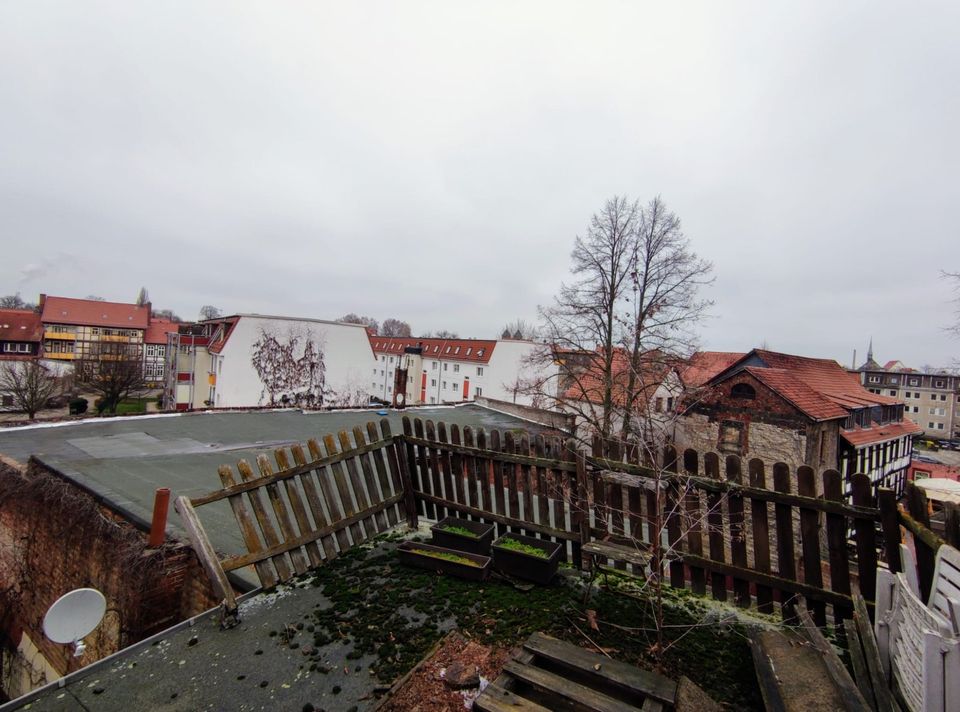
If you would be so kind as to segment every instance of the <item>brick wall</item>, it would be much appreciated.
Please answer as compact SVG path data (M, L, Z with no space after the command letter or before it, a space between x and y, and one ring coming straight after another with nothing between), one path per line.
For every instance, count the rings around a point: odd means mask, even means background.
M48 683L51 669L63 674L90 663L217 604L205 575L189 546L171 540L159 549L148 549L146 534L32 458L25 468L6 460L0 461L0 635L5 659L4 672L24 667L23 651L34 645L44 660L32 662L33 671L20 677L20 683L7 679L7 685ZM47 609L61 595L80 586L99 589L107 599L107 614L98 629L85 639L87 650L78 662L68 646L53 644L42 635L42 619ZM11 697L29 691L24 689L3 690Z

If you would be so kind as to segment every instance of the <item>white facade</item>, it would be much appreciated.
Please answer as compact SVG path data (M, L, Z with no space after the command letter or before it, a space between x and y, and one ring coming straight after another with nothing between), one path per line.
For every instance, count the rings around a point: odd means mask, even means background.
M303 358L305 344L310 340L322 355L324 404L356 405L358 392L362 398L367 393L368 376L373 367L374 357L364 326L319 320L253 315L240 315L218 353L210 353L209 374L196 374L197 383L203 375L208 382L205 398L215 407L246 407L284 404L283 397L293 395L282 388L273 391L264 383L253 362L254 347L266 334L284 343L296 341L293 358Z
M535 378L555 387L558 364L548 367L549 373L541 373L544 369L529 365L525 360L540 346L534 342L505 340L496 342L484 340L393 339L373 336L370 344L387 343L387 347L375 350L375 363L367 373L366 386L370 396L392 403L396 368L407 367L408 373L405 401L407 405L426 405L472 401L481 396L526 405L535 405L534 398L521 387ZM423 344L421 354L406 354L403 345ZM478 355L486 360L477 361Z

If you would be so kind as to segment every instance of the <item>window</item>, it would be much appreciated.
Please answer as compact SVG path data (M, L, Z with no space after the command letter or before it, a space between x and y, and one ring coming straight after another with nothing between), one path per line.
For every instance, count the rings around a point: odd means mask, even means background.
M483 367L477 367L477 376L483 376Z
M898 384L899 380L897 376L891 376L889 379L889 383L892 384Z
M453 369L454 373L459 372L460 368L460 365L458 364L454 364Z
M386 356L384 355L381 356L381 361L384 362L386 361Z
M431 364L431 370L436 370L437 368L437 363L436 361L432 361Z
M919 413L919 406L913 406L913 413Z
M431 385L432 387L436 387L437 383L437 380L435 379L431 379Z
M457 391L459 388L459 384L456 382L455 381L452 385L452 390Z
M447 389L447 381L443 381L442 383L442 387L443 389Z
M472 351L472 347L468 347L466 350L465 355L469 356L470 355Z
M928 429L934 429L934 424L933 422L929 422L928 425Z
M376 375L377 374L377 370L375 367L373 370L373 375Z
M755 390L749 383L739 383L734 385L731 391L731 397L742 399L754 399L756 395Z
M938 379L934 381L934 387L937 388L943 388L945 384L945 381L941 379Z
M868 382L873 383L879 383L880 381L880 377L878 376L869 376L868 378Z
M376 389L377 385L375 382L372 382L372 388L375 389Z
M941 394L940 396L940 400L942 401L946 401L947 397L946 394Z
M919 380L920 379L911 377L909 380L909 385L914 386L919 386L920 384Z
M935 394L931 393L931 400L936 400L937 398L937 394Z
M667 400L667 409L668 413L673 411L674 403L674 398L672 397L668 397Z
M389 361L390 364L393 364L394 362L394 357L392 356L390 356Z
M475 396L478 397L482 396L482 389L481 387L477 387L475 390Z
M744 448L744 439L745 432L743 423L738 421L722 421L719 431L718 451L731 454L743 454Z
M944 428L944 424L942 423L938 423L937 425L937 429L939 430L943 430Z
M889 395L892 396L896 396L897 392L897 391L892 389L889 391Z
M387 393L391 393L392 391L392 386L387 385Z
M460 348L460 346L457 346L454 351L454 354L459 354Z
M448 370L449 363L444 363L443 366L443 370L446 371Z
M449 354L451 350L451 347L449 346L448 345L445 349L444 353Z
M659 413L663 411L663 398L658 396L655 400L655 412Z
M435 404L436 402L435 398L431 396L429 401L430 403L431 404Z

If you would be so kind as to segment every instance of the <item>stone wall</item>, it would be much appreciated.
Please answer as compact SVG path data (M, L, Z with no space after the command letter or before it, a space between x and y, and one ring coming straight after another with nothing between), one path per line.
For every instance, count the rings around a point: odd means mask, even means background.
M205 575L189 546L170 540L158 549L147 548L147 534L94 500L91 496L45 467L42 463L32 458L25 468L8 460L0 461L0 647L3 651L3 693L11 698L112 653L217 604ZM41 623L49 606L63 594L80 587L97 588L107 598L107 613L101 625L85 640L88 649L80 659L73 658L70 646L55 644L44 637Z

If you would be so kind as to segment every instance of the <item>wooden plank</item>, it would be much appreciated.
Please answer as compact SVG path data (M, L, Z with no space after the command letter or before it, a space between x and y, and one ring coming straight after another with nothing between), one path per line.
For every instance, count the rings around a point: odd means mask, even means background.
M359 464L360 473L367 493L368 506L376 505L391 495L389 491L381 492L375 471L373 463L368 454L361 454L355 459ZM373 519L377 532L384 532L390 527L384 511L379 511ZM354 442L362 447L366 440L363 430L360 426L355 426L352 431Z
M233 615L237 609L237 604L232 586L229 581L217 555L188 497L179 495L175 500L174 505L176 510L179 514L189 537L194 551L211 581L215 595L222 599L225 611L229 615Z
M867 669L871 679L878 712L892 712L895 703L885 680L884 670L864 597L855 593L853 597L854 611L854 622L856 623L863 649Z
M610 514L611 528L611 533L616 537L625 537L624 518L623 493L622 486L618 483L605 485ZM614 560L614 567L619 570L626 570L626 562L621 560Z
M305 534L314 530L314 526L310 520L305 506L298 490L295 479L284 479L283 484L300 534ZM322 563L323 558L316 542L311 542L304 547L311 567L315 567ZM290 469L291 465L289 457L283 448L277 448L274 453L277 465L280 470ZM262 468L260 474L264 474Z
M642 502L643 502L642 490L638 487L629 487L627 490L627 507L629 516L630 536L640 546L649 546L649 542L644 537L642 524L643 520ZM630 571L636 575L643 575L643 567L637 567L633 566Z
M582 551L585 555L633 564L642 568L649 562L650 554L644 549L639 548L639 543L633 546L609 542L590 541L582 546Z
M821 655L829 675L835 686L841 693L847 709L851 712L870 712L870 708L833 648L820 631L809 612L801 603L798 609L800 621L806 636Z
M535 470L536 482L536 496L537 522L546 525L550 525L549 492L550 484L552 480L552 473L549 467L538 466ZM546 459L546 443L543 434L537 434L533 442L534 453L538 459Z
M847 647L854 673L854 679L861 694L871 709L876 709L876 704L872 686L872 681L867 670L857 626L852 617L842 620L847 640Z
M750 505L753 542L754 569L763 574L769 574L771 570L768 505L766 501L751 498ZM750 484L752 488L766 489L766 480L764 464L761 460L755 458L750 460L748 467ZM768 586L757 584L755 588L757 605L758 610L763 613L773 613L773 590Z
M878 505L880 509L881 525L884 542L884 557L890 571L895 574L903 571L900 555L901 533L899 523L898 508L895 491L885 488L880 488L877 493Z
M580 534L568 532L510 517L506 515L497 514L460 504L447 502L441 498L436 498L431 495L422 494L418 495L426 501L449 506L452 514L459 513L485 519L505 527L511 527L515 530L523 528L536 534L540 534L565 540L580 541Z
M423 421L419 418L415 418L413 423L418 442L411 440L416 445L419 480L419 491L426 494L434 494L432 475L430 468L430 461L427 455L428 449L424 436L425 436ZM424 516L438 522L443 517L438 514L435 505L424 502Z
M518 463L508 463L504 465L507 490L506 494L507 498L509 516L515 520L522 520L523 518L519 504L518 489L518 473L520 466ZM513 454L517 454L517 445L514 435L511 431L507 430L504 434L504 448L507 453Z
M748 629L747 633L754 664L755 670L766 712L786 712L786 708L780 688L780 679L769 657L764 649L763 642L764 632L757 629Z
M630 694L635 694L653 698L673 706L676 696L677 684L665 676L639 668L633 665L610 659L538 632L531 635L522 646L536 656L550 661L563 668L575 671L590 678L600 684Z
M412 472L415 468L415 460L407 455L412 451L412 445L407 451L402 444L402 440L398 438L394 440L394 445L386 450L386 458L392 474L393 496L402 496L403 506L408 526L415 531L418 527L418 511ZM383 418L380 422L381 431L386 438L391 434L390 424L387 418Z
M442 479L444 487L444 498L449 501L454 502L461 502L458 496L460 493L456 486L456 476L453 471L453 467L450 450L441 447L438 451L438 461L440 465ZM438 442L444 445L449 445L449 441L446 424L442 421L436 423L437 437ZM447 514L451 514L448 509Z
M551 712L549 709L519 696L496 683L490 683L475 700L473 709L483 712Z
M876 526L874 521L865 519L854 520L858 568L859 591L868 601L875 601L876 595L877 550L876 535ZM873 502L873 488L867 475L863 474L856 474L851 478L852 498L854 504L864 507L870 506Z
M830 587L833 591L847 595L851 594L851 581L849 563L847 552L847 518L834 514L826 514L827 541L830 566ZM844 497L842 477L836 470L828 470L823 473L824 497L829 500L840 500ZM852 616L852 608L834 606L834 617L836 625L841 625L842 621ZM870 578L875 579L875 566ZM870 528L874 526L873 522L868 522Z
M265 486L267 494L279 526L281 535L284 543L290 542L297 538L301 533L295 528L286 504L276 483ZM299 575L305 573L309 567L307 559L299 547L288 547L289 555L293 564L295 572ZM259 454L257 458L258 469L263 476L268 478L273 475L273 468L265 454Z
M706 497L707 507L707 518L710 559L716 562L725 563L725 546L726 534L724 528L723 495L718 492L708 492ZM726 576L714 570L710 576L713 599L723 601L727 600L727 593ZM704 457L704 467L707 477L714 480L720 480L720 467L719 456L715 453L706 453Z
M406 454L407 472L413 486L415 493L423 491L423 486L421 482L419 463L416 445L413 442L412 427L412 421L408 416L404 415L402 419L402 428L403 436L398 440L403 443L403 448ZM415 502L418 516L425 516L425 510L426 504L421 500L415 497Z
M823 581L820 552L820 528L819 513L809 508L800 508L800 517L804 583L818 589L823 589ZM798 491L801 495L813 498L817 495L815 475L811 467L802 466L797 469ZM826 626L825 607L822 602L815 601L808 604L809 608L814 620L818 626Z
M246 495L253 511L264 541L268 548L277 547L282 543L264 506L258 489L247 491ZM270 558L281 581L288 581L292 576L292 572L285 554L278 554ZM243 480L248 482L256 480L253 470L245 460L238 462L237 468Z
M504 488L503 467L500 462L491 458L489 461L493 479L495 511L498 515L505 516L509 516L506 508ZM490 447L491 451L498 453L502 452L504 447L499 430L494 429L490 433ZM501 536L505 533L504 529L499 526L497 528L497 536Z
M443 480L439 452L436 447L437 443L435 425L433 421L428 419L425 424L425 433L428 444L426 450L429 467L432 494L439 499L436 503L442 503L450 498L443 488ZM436 517L438 521L451 514L449 510L439 505L436 509Z
M687 518L686 549L689 553L695 556L703 556L703 516L700 492L697 488L691 486L684 489L684 504ZM689 569L691 591L701 596L706 594L706 573L704 568L690 565ZM684 452L684 469L686 474L691 477L696 477L699 473L699 458L697 452L689 449Z
M297 477L310 472L318 467L341 461L352 454L339 454L294 466L288 470L276 473L269 478L258 478L254 481L237 483L230 487L190 499L193 506L198 507L261 487L265 485ZM372 452L390 445L393 440L388 438L370 443L363 448L363 452Z
M582 569L585 563L581 547L590 541L588 478L585 454L578 450L572 439L567 442L567 455L575 458L577 470L574 494L574 498L571 503L571 519L572 527L578 535L578 543L574 544L573 553L574 562L577 567Z
M480 508L477 486L476 465L474 457L470 455L459 456L462 469L462 479L464 483L464 496L463 503L476 508ZM468 426L464 426L462 433L462 442L473 444L473 436L472 429ZM461 432L455 424L451 429L451 439L455 445L461 444Z
M333 477L333 482L338 496L343 517L351 517L358 512L351 495L343 462L338 462L330 466ZM359 521L355 521L348 529L354 546L364 541L365 537ZM323 447L328 454L338 453L338 446L333 434L325 434L322 439Z
M725 494L733 490L739 490L744 497L793 506L805 506L825 512L830 511L850 517L865 517L879 521L880 514L878 509L857 507L847 504L839 504L793 494L788 491L783 493L773 490L762 490L751 487L740 486L720 480L713 480L703 477L690 478L686 476L668 472L659 478L663 481L674 481L685 483L689 481L696 487L705 491ZM653 481L657 479L656 473L647 468L642 468L626 463L620 463L591 456L587 462L596 469L617 471L636 476L640 480Z
M504 672L533 687L544 695L558 700L558 705L566 705L571 702L593 712L636 712L636 707L542 669L529 665L524 665L514 661L508 661L504 667Z
M250 552L257 552L263 549L256 525L245 504L241 495L232 495L228 500L239 526L246 550ZM260 562L255 569L262 586L267 587L275 585L277 581L277 574L269 562ZM229 487L236 482L231 468L227 465L221 465L218 470L219 476L225 487Z
M465 463L462 455L455 452L450 452L451 471L454 481L454 489L458 502L465 504L471 504L466 499L467 495L465 485ZM458 424L451 424L449 434L451 443L459 446L461 442L460 430Z
M341 519L324 527L300 536L289 542L285 542L259 552L245 555L229 557L223 560L222 565L226 571L230 571L250 565L267 558L289 550L291 546L301 546L338 532L343 531L363 519L368 518L387 507L395 504L402 500L403 494L397 494L367 509Z
M493 511L494 504L491 492L492 480L491 467L489 459L485 457L475 456L475 460L477 468L477 474L478 484L480 488L480 506L483 511L489 512ZM487 447L486 434L483 428L479 427L475 434L477 449L482 452L488 452Z
M387 461L386 451L388 447L380 450L373 451L370 455L376 474L381 497L385 499L401 492L402 488L399 482L391 479ZM387 525L391 527L396 525L399 520L397 507L391 507L386 510ZM368 438L372 441L378 439L377 425L371 421L366 424Z
M518 469L518 486L523 493L522 508L522 517L525 521L536 522L535 504L534 506L535 473L529 464L521 464ZM529 434L524 430L515 441L518 454L532 457L532 452Z
M560 459L549 459L541 462L538 458L512 453L504 453L499 458L502 462L514 464L526 464L532 466L548 466L555 469L563 469L569 472L575 471L569 464ZM485 455L483 448L478 447L473 449L469 448L464 445L458 446L449 444L444 448L450 452L457 452L462 455L472 455L476 457ZM408 436L404 434L404 440L416 444L431 447L437 447L436 443L426 439L421 435ZM603 468L597 464L598 469L617 469L614 467ZM501 441L504 439L501 433ZM492 436L488 436L489 441Z
M747 542L747 534L745 526L743 494L737 489L732 489L728 495L728 507L730 523L730 537L731 559L734 566L741 569L748 569ZM735 602L739 607L748 608L751 603L750 587L748 581L735 576L733 582L734 598ZM731 455L726 458L726 476L728 481L738 485L743 484L742 464L739 457Z
M300 476L300 480L308 502L316 527L321 528L327 525L327 519L322 507L321 498L314 480L314 470ZM320 539L325 557L328 561L337 556L335 540L330 536ZM293 458L296 465L304 465L307 461L303 448L298 444L294 444L291 448ZM323 471L319 468L316 472L316 477L320 478L324 477Z
M318 466L316 472L322 500L326 505L330 523L337 523L345 517L335 484L336 474L332 472L333 464L322 468ZM348 534L346 529L338 529L335 534L340 553L346 552L351 546ZM324 457L320 442L311 438L308 442L308 450L313 460L318 463Z
M370 507L370 501L364 487L364 483L357 465L356 458L346 458L342 464L347 472L348 479L358 511L367 511ZM369 517L361 521L365 536L364 540L371 538L377 533L375 517ZM350 451L353 447L348 433L344 431L339 431L338 436L341 451L346 452ZM361 543L355 539L354 544Z
M793 518L792 506L778 501L775 505L775 526L777 542L777 553L779 578L791 581L797 581L797 576L794 549ZM775 491L786 493L790 492L790 474L787 465L780 463L776 463L773 468L774 482ZM781 590L780 599L781 604L785 609L782 616L788 621L796 617L791 610L795 604L795 597L786 595Z
M935 558L936 548L929 546L922 537L914 536L915 554L921 599L926 602L929 598L935 565ZM906 490L907 508L912 519L926 529L930 530L930 524L927 498L921 489L909 483Z

